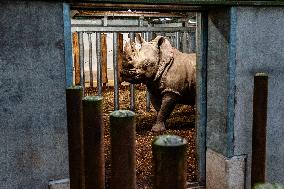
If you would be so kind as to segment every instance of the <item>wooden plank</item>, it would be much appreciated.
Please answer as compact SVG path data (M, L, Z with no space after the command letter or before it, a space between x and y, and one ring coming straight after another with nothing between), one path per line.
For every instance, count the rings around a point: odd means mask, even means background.
M120 76L120 72L122 68L123 54L123 34L119 33L118 38L118 79L120 84L122 81L122 77Z
M101 52L102 58L101 56L102 60L101 58L102 64L102 82L105 87L106 83L108 83L107 70L107 41L106 43L107 34L102 34L101 37Z
M73 42L73 57L74 57L73 59L75 71L75 85L80 85L80 70L79 53L79 47L78 32L73 32L72 36Z

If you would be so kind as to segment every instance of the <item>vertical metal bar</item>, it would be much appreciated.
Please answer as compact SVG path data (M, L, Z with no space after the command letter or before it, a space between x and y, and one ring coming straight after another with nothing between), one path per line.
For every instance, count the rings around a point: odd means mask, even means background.
M197 33L190 31L188 33L188 46L189 50L188 48L189 53L193 53L196 52L196 36L195 34Z
M89 49L89 71L90 83L90 87L93 87L93 76L92 61L92 33L88 33Z
M254 80L253 106L253 120L252 149L251 182L252 188L257 183L265 183L265 175L266 153L266 138L267 116L267 108L268 86L268 75L264 73L259 73L255 75Z
M153 38L154 37L153 32L147 32L148 34L148 39L150 42Z
M175 36L172 35L172 32L171 35L167 38L171 41L170 42L173 47L176 47L176 43Z
M134 84L130 84L130 110L135 111L135 88ZM135 36L134 32L130 32L132 33L129 33L130 41L130 43L135 42Z
M144 17L142 16L139 17L139 21L138 25L139 27L143 27L144 23Z
M83 97L85 93L84 94L85 88L85 77L84 62L84 47L83 32L79 32L79 56L80 68L81 74L80 83L83 89L82 88L83 92Z
M119 33L115 32L113 34L113 63L114 79L114 110L118 110L119 108L119 89L118 72L118 41L118 34Z
M182 46L182 52L186 53L187 51L188 53L187 46L187 42L188 44L187 39L187 34L188 33L184 32L182 34L182 42L181 40Z
M98 32L96 34L96 46L97 62L97 83L98 95L101 96L102 94L102 60L101 43L101 34L102 33Z
M150 94L148 90L146 92L146 111L149 112L150 110ZM145 35L145 39L144 37L145 41L150 41L151 40L150 36L151 38L151 33L150 32L146 32Z
M150 110L150 94L148 90L146 92L146 111L149 112Z
M108 16L106 14L102 20L103 22L103 26L107 26L108 24Z
M175 46L177 50L180 50L180 33L179 32L175 32Z
M208 34L208 24L207 20L208 15L204 12L200 13L197 13L197 65L196 78L197 82L196 87L197 98L196 107L197 111L196 116L196 136L197 134L196 144L198 160L198 180L201 185L205 185L206 173L206 135L207 113L207 56Z

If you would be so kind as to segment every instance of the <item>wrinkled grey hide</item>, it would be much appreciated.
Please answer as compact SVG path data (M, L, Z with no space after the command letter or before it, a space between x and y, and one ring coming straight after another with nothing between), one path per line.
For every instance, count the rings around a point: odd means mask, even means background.
M135 43L132 44L126 43L124 50L124 57L122 73L121 74L124 80L134 84L139 83L145 83L151 96L151 102L157 112L158 112L156 124L152 127L152 131L161 131L165 130L165 122L173 110L176 104L185 104L194 105L195 101L196 69L196 55L183 53L172 47L170 43L166 38L159 36L150 42L146 42L138 34L136 37L137 42L141 44L141 47L138 51L135 47Z

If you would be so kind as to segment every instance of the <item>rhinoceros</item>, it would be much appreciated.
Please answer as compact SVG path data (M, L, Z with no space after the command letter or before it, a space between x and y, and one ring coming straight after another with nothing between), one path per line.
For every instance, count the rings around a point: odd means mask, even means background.
M196 84L196 55L193 53L189 54L180 52L180 51L172 47L168 39L162 36L158 36L153 40L147 43L140 35L136 35L136 40L141 46L140 50L135 47L137 46L134 42L131 44L127 42L124 47L124 51L121 75L124 80L133 84L137 84L142 83L146 85L149 92L152 105L157 112L157 119L155 124L153 125L152 130L156 132L165 130L165 122L175 107L176 104L184 104L193 105L195 104Z

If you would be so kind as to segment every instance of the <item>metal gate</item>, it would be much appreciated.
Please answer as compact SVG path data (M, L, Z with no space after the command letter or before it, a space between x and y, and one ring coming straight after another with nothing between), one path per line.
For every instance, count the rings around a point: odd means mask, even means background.
M129 39L130 42L134 42L136 33L140 33L146 41L151 41L154 36L161 35L168 37L174 47L182 51L186 52L195 52L195 27L132 27L118 27L110 26L100 27L96 25L88 24L72 24L73 31L78 31L79 41L79 53L80 71L81 69L80 78L80 85L85 89L85 78L84 57L84 47L83 34L87 33L88 37L89 47L89 65L90 75L89 73L90 86L93 86L93 78L92 55L93 57L92 48L92 41L91 36L96 36L96 46L97 68L97 79L96 77L98 95L102 95L102 64L101 37L102 33L113 33L113 68L114 76L113 74L114 82L114 109L117 110L119 109L119 86L118 71L119 73L118 64L118 37L119 33L128 33ZM134 111L135 109L135 104L134 85L130 83L130 109ZM146 110L149 111L150 109L150 99L148 91L146 97L147 101L147 105Z

